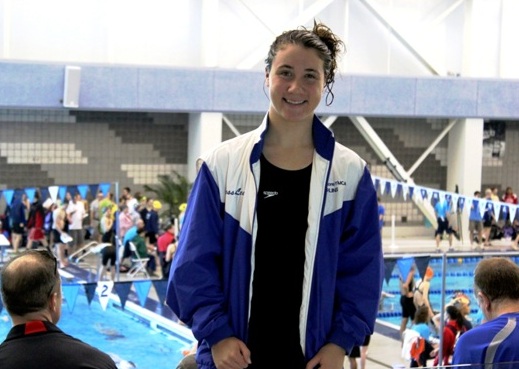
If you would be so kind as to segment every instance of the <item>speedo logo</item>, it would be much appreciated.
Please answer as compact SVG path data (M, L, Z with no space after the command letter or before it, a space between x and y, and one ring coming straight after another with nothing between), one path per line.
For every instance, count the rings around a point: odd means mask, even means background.
M264 199L270 198L271 197L279 195L277 191L263 191Z

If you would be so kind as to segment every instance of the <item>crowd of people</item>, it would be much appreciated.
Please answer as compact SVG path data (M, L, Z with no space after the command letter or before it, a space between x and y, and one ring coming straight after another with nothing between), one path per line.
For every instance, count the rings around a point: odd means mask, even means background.
M473 193L473 199L469 205L469 220L468 233L471 247L473 250L480 251L492 246L492 240L505 238L504 239L509 241L509 247L514 250L519 250L519 215L510 213L508 206L500 206L505 204L518 205L518 197L514 192L512 187L508 186L500 197L498 187L490 187L485 189L483 198L481 191L477 190ZM446 235L448 242L450 251L454 250L453 241L455 237L460 239L459 230L460 221L459 216L459 209L455 210L451 201L445 198L437 200L434 204L434 209L437 221L437 227L435 231L436 249L440 251L441 242Z
M116 264L118 258L121 272L127 271L132 265L132 253L129 247L129 242L134 242L139 258L150 258L146 269L150 276L167 278L172 257L176 248L176 234L173 220L162 221L159 215L162 205L157 199L138 195L134 196L129 187L125 187L117 203L111 192L103 193L100 189L90 202L83 198L79 192L73 193L67 192L63 200L42 199L40 191L36 191L31 202L24 191L16 191L11 204L7 206L2 217L2 232L10 242L12 247L11 253L16 256L22 248L28 249L45 248L57 256L59 268L67 268L73 259L72 255L81 250L88 242L95 241L103 244L101 267L98 274L100 279L108 278L114 280ZM120 255L116 255L117 246L121 247Z

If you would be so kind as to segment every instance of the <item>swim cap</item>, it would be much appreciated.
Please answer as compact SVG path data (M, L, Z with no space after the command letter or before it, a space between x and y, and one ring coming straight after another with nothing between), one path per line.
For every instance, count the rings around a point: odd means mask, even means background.
M432 268L429 265L426 270L425 277L432 278L434 276L434 272Z

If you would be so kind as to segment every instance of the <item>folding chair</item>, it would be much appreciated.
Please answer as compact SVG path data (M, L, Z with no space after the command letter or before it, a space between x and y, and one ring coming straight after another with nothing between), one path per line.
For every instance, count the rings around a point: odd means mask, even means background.
M132 265L127 275L133 278L139 273L143 273L146 278L150 278L149 274L147 270L147 264L150 258L145 256L144 258L140 257L138 253L135 245L133 242L129 242L130 249L132 253Z

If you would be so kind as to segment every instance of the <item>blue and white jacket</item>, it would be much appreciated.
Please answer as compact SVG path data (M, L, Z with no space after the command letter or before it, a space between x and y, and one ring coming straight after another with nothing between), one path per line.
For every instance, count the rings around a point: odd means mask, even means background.
M257 129L222 143L214 150L198 160L198 172L189 200L178 248L171 268L167 294L167 303L178 317L191 328L194 335L199 342L197 361L200 369L215 368L209 347L225 338L233 336L247 342L254 264L254 250L257 230L256 209L256 197L260 180L260 157L268 124L267 115ZM378 218L377 194L365 162L351 150L335 142L332 132L314 115L313 132L315 150L312 167L304 271L303 296L300 314L301 347L309 361L325 343L333 342L349 352L353 346L362 344L366 336L373 333L382 286L384 265Z

